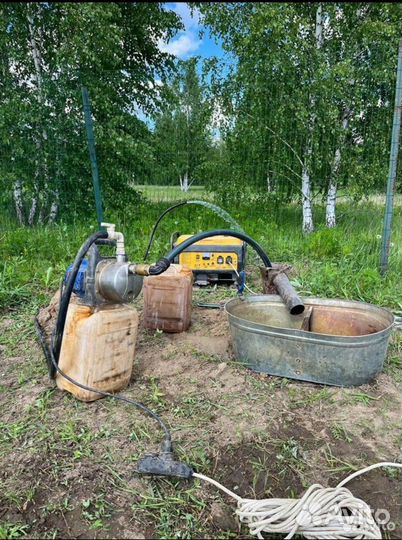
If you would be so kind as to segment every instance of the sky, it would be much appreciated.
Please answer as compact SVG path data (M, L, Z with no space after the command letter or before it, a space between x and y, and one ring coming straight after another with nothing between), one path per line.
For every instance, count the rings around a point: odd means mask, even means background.
M185 29L177 34L169 43L160 43L161 50L168 52L174 55L178 58L185 60L194 56L200 56L205 59L214 56L221 57L223 53L221 46L211 37L207 28L201 26L199 13L195 10L192 14L187 2L178 2L174 3L165 3L165 8L176 12L182 20ZM199 36L199 30L202 28L206 34L201 39Z
M182 60L186 60L194 56L198 56L202 58L209 58L214 56L221 58L225 55L219 41L217 42L211 36L209 30L200 23L200 16L197 10L192 11L186 2L177 2L175 3L164 3L165 9L174 11L182 20L185 29L177 33L168 43L161 41L159 43L159 48L163 51L171 54ZM140 107L136 106L135 109L138 118L145 122L151 129L154 125L153 121L144 113ZM200 30L203 30L203 36L199 37ZM201 72L201 62L197 68ZM158 80L154 83L159 84Z

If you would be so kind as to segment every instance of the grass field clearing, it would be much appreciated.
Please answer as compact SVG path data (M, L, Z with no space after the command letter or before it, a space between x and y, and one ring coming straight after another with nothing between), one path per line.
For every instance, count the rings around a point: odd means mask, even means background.
M1 416L0 421L0 538L135 538L248 538L247 531L238 527L232 502L208 486L161 479L148 480L135 475L135 462L145 452L156 451L161 437L154 423L129 407L105 399L86 405L52 387L31 320L39 307L48 303L83 239L94 230L94 223L78 222L34 229L10 227L1 231L0 314L0 347L2 374L0 385ZM350 389L325 387L255 374L234 361L231 351L228 326L224 312L194 307L190 331L176 336L140 329L134 373L126 394L158 410L173 428L178 456L246 497L298 496L315 480L331 486L350 472L379 460L397 460L400 446L401 363L402 335L395 331L384 371L372 384ZM300 233L300 212L293 205L275 211L269 208L227 209L246 231L265 247L272 260L293 264L292 282L302 295L357 299L381 305L400 313L401 235L401 209L396 209L390 270L384 279L377 273L383 209L375 203L355 206L339 204L339 228L332 230L320 228L308 238ZM397 529L383 532L386 539L399 537L399 474L377 471L365 479L351 483L350 490L377 508L387 508ZM223 225L219 218L204 208L183 207L166 219L156 238L151 261L168 251L172 232L193 233ZM130 260L141 261L154 220L171 202L149 204L113 218L125 235ZM194 300L214 302L236 296L235 288L195 289ZM247 271L250 288L261 291L256 256L249 249ZM323 207L317 207L317 221L322 221ZM134 303L141 312L141 296Z

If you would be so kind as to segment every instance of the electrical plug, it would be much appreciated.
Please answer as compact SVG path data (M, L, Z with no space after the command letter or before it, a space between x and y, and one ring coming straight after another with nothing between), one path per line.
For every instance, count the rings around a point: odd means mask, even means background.
M137 465L137 473L144 475L174 477L189 479L193 476L193 471L190 466L182 462L175 460L172 446L170 441L165 441L162 446L162 452L159 454L147 455L140 459Z

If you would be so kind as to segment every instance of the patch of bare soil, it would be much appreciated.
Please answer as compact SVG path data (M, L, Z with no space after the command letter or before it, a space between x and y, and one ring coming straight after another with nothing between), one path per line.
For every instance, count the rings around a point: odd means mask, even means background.
M378 461L399 459L401 386L388 375L382 373L371 385L352 389L329 388L256 374L235 362L231 349L228 323L224 311L194 308L191 328L184 334L161 334L140 328L133 377L124 394L157 410L172 428L178 456L199 471L215 478L244 497L299 497L313 482L334 486L352 471ZM32 332L11 352L7 347L1 351L0 498L0 523L17 523L29 525L27 537L88 538L158 538L249 537L246 529L241 529L234 513L236 503L211 486L202 484L198 489L188 483L148 480L135 474L135 463L144 453L157 451L162 435L153 421L127 405L106 400L85 404L58 390L52 391L40 349ZM395 528L386 532L388 538L400 538L400 488L398 478L389 471L378 470L350 483L348 488L371 505L373 510L386 509ZM7 337L15 334L16 330L7 318L1 329Z
M296 461L284 464L282 459L283 449L276 439L263 444L247 443L229 446L222 450L215 464L215 478L243 497L260 499L272 497L289 498L301 495L306 489L303 485L304 471L298 468ZM382 528L387 538L400 538L401 485L399 479L387 477L381 470L374 470L368 475L353 480L345 486L357 497L365 501L370 507L377 521L386 520ZM220 527L236 531L236 524L233 518L233 500L229 497L225 497L225 504L215 505L214 525L218 533ZM331 444L338 457L346 461L358 455L364 456L368 463L374 463L378 459L363 445L351 447L347 444ZM294 426L287 434L295 445L292 449L299 447L311 452L316 444L314 434L299 426ZM337 473L329 482L322 483L333 487L347 475Z

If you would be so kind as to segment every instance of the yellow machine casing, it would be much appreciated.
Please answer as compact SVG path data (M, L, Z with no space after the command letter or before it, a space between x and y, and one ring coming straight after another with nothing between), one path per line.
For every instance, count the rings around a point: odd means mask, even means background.
M190 246L178 256L175 262L188 267L192 270L195 276L195 282L201 284L206 284L210 282L234 282L237 277L236 271L239 272L244 269L245 259L245 243L240 239L233 237L220 235L201 240ZM180 235L174 243L174 246L178 246L193 235Z

